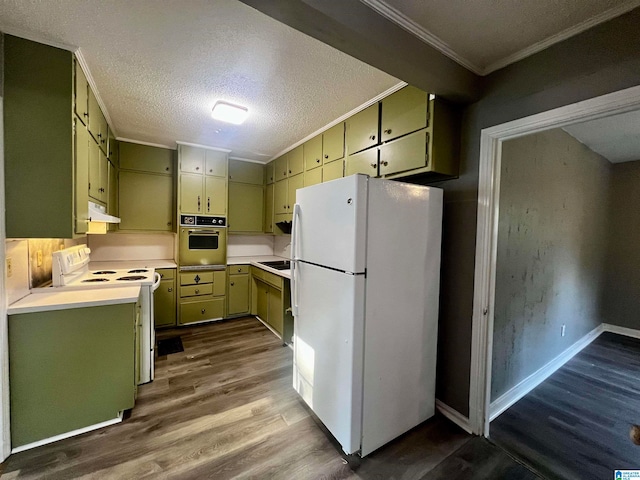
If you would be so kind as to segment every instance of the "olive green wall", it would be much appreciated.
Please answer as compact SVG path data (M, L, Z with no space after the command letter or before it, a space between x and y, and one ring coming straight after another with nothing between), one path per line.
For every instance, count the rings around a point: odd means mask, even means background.
M591 150L560 128L508 141L503 144L501 165L493 340L491 401L493 401L552 360L602 323L601 306L605 285L604 273L608 226L611 163ZM560 334L565 324L565 336Z
M271 2L242 0L247 4L284 23L411 84L460 103L476 101L465 105L463 116L459 179L439 183L445 190L440 320L439 325L437 397L464 415L468 414L473 288L476 231L479 152L481 129L640 84L640 28L640 8L584 32L483 78L451 64L451 60L427 45L417 43L389 21L360 8L358 0L345 0L341 2L324 2L320 0L279 0Z
M612 168L610 207L609 239L606 263L607 264L605 290L602 305L602 322L634 329L640 329L640 245L637 241L640 237L640 161L614 164Z

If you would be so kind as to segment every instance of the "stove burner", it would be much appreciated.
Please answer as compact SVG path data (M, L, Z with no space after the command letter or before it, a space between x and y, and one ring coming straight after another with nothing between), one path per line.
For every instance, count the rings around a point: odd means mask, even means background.
M132 269L134 270L130 270L126 273L145 273L149 271L146 269Z
M82 283L86 283L101 282L107 282L110 280L106 278L92 278L88 279L82 280Z
M100 271L92 272L93 275L105 275L114 274L117 272L109 270L103 270L105 271Z
M118 278L117 280L128 281L133 281L142 280L146 279L146 277L142 275L129 275L131 276L126 276Z

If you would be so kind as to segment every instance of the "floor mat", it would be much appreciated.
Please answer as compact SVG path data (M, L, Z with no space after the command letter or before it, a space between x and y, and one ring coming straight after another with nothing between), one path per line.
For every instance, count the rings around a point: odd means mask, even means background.
M177 337L172 337L161 340L158 341L158 356L164 356L170 354L182 352L185 351L180 336L175 336Z

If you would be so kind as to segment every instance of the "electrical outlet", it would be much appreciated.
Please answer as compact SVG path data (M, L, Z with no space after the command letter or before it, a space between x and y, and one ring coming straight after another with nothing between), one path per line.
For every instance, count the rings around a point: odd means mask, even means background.
M564 323L561 327L561 337L564 337L566 332L566 326Z
M11 257L7 257L6 260L6 273L7 277L11 277L13 272L12 271L12 259Z
M43 262L43 255L42 250L38 250L37 253L37 265L38 267L42 266Z

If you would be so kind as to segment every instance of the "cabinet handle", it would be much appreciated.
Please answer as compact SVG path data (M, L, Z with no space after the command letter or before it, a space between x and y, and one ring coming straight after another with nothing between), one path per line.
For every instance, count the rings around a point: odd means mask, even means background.
M198 196L197 199L197 210L200 211L201 205L200 196Z
M387 161L383 161L381 162L383 166L387 166L388 164L388 162Z
M329 157L328 154L325 154L324 157L326 159L330 158Z
M206 309L203 308L201 311L202 314L205 314Z
M241 268L238 268L238 269L239 274L242 270Z
M231 281L230 286L234 286L234 282L232 282Z
M233 178L232 175L229 175L229 179L232 179Z
M199 289L196 289L195 292L197 294L199 294Z
M320 163L321 160L320 159L316 159L316 162L319 163Z
M84 117L88 117L88 115L89 117L88 112L84 112L83 115Z
M375 163L371 163L373 164L370 164L372 168L376 168L377 166L377 164Z
M164 274L163 273L159 273L160 277L163 278L164 278Z
M211 169L208 171L211 173L214 171Z
M172 222L167 222L167 226L170 227L172 226Z
M207 211L210 212L210 197L208 197L207 200Z
M170 169L171 168L167 167L166 166L165 171L169 171Z
M195 170L199 170L199 167L196 167Z
M370 135L372 136L369 136L370 141L371 140L375 140L376 136L374 135Z
M392 130L391 129L388 129L384 130L384 133L387 134L391 134L392 132Z
M291 174L291 170L289 170L288 173Z
M167 291L169 292L169 293L173 291L173 288L171 287L169 287Z

